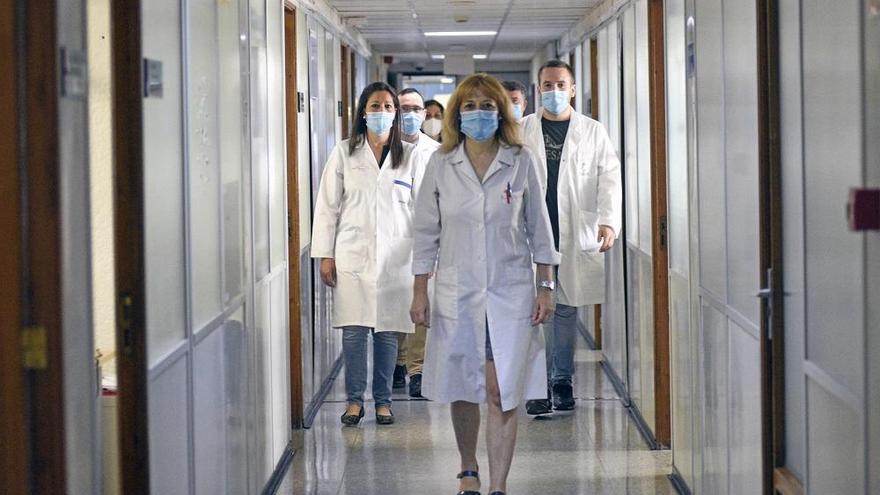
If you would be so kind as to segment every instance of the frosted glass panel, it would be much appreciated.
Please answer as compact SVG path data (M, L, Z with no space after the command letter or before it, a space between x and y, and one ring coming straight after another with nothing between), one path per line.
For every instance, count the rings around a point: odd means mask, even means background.
M208 495L230 493L226 486L227 477L226 468L227 437L226 432L226 407L217 407L227 403L225 392L225 381L224 370L228 365L224 359L224 327L214 331L194 348L193 381L194 433L196 494Z
M759 342L743 328L729 320L730 335L729 366L730 393L729 398L730 417L729 462L730 466L729 481L731 494L744 494L761 493L762 466L761 457L761 423L758 419L761 415L761 363Z
M759 299L753 296L760 287L759 272L759 230L760 220L758 208L758 132L757 77L756 8L744 2L724 2L724 59L725 138L726 174L723 180L727 190L727 270L728 304L758 325L760 308ZM710 216L706 224L713 220Z
M860 22L859 2L849 1L832 4L813 0L803 3L803 100L814 103L804 106L804 154L806 267L807 357L851 390L863 390L864 361L853 357L863 355L864 337L864 238L849 231L842 216L849 188L863 183L863 139L860 132L853 131L862 127L861 68L859 57L861 42L858 29L851 29Z
M247 397L247 384L241 378L241 370L247 369L246 338L244 319L244 306L242 306L225 322L223 351L225 395L226 449L226 468L228 493L247 493L247 471L248 459L246 425L241 419L249 413L251 404Z
M283 52L283 37L280 23L272 21L267 26L268 74L269 100L268 115L269 123L269 180L271 193L270 202L270 214L271 266L275 267L287 259L287 231L286 182L285 132L285 95L284 90L285 62Z
M807 383L808 430L809 446L807 471L808 477L807 481L811 494L848 494L865 493L864 460L865 436L860 415L809 377Z
M626 190L625 199L626 231L628 243L638 247L640 234L639 189L639 149L636 75L635 22L633 8L625 10L622 18L623 66L623 92L624 146L623 163L625 167L624 177Z
M251 51L250 57L251 83L251 148L252 170L252 196L253 200L255 277L260 281L270 270L269 225L269 199L270 195L268 147L269 139L267 107L268 103L267 86L266 2L251 1L250 31Z
M696 51L697 120L698 150L697 164L700 196L699 207L700 285L712 291L718 297L725 301L727 281L725 244L724 165L724 148L723 131L724 127L722 33L721 0L708 0L699 4L697 8Z
M684 0L668 0L666 4L666 47L667 149L668 177L668 223L669 261L671 270L686 276L689 272L688 206L689 202L688 189L687 122L685 46L685 33Z
M621 136L621 124L620 105L621 101L620 88L620 55L618 37L618 26L615 22L608 26L608 41L607 46L608 50L607 54L608 58L608 95L607 99L608 117L607 125L609 134L617 152L620 156L622 147Z
M220 155L222 194L224 277L224 303L242 293L243 263L243 238L242 185L241 178L243 166L246 162L242 152L243 116L242 105L246 95L242 93L241 68L242 44L247 43L240 38L240 31L238 5L234 2L221 2L217 4L219 32L219 83L220 103L219 107Z
M702 308L702 328L704 333L702 339L704 416L703 449L703 494L728 494L728 415L728 338L727 321L724 315L711 306L704 304Z
M193 320L194 332L213 320L221 313L220 192L219 78L218 32L216 2L209 0L194 0L189 3L190 9L188 76L188 111L190 214L190 228Z
M599 106L599 121L603 123L607 128L609 127L608 108L608 75L609 71L608 60L608 28L603 28L599 33L597 37L597 63L599 67L598 77L599 81L598 95L594 95Z
M633 6L635 17L635 83L636 91L638 178L638 243L640 248L644 253L651 254L652 238L651 171L650 140L651 136L648 64L648 21L647 0L641 0Z
M162 62L164 81L164 93L162 98L144 98L144 162L146 288L148 361L152 365L178 345L185 338L185 272L184 241L182 111L180 17L179 2L175 0L158 0L143 3L143 24L151 27L143 32L143 57Z
M189 495L189 479L188 418L187 407L188 401L187 356L179 359L149 383L148 390L148 411L150 487L152 493L166 495Z
M291 429L290 413L289 350L288 313L288 287L286 273L273 278L271 285L271 301L270 306L271 318L270 355L272 375L271 392L273 459L279 459L288 443Z

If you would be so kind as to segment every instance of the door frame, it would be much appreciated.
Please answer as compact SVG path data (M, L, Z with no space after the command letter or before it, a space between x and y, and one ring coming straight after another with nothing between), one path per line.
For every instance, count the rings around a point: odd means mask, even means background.
M655 438L659 445L671 446L671 403L669 313L668 296L669 282L667 216L667 164L666 131L665 11L664 0L647 0L648 14L649 87L651 164L652 251L654 333L654 352Z
M288 285L289 305L290 389L291 419L293 428L298 429L302 427L304 419L304 400L302 358L302 336L300 271L299 198L298 163L298 128L299 106L297 78L297 45L296 10L286 5L284 9L286 118L287 189L288 227L288 254L289 268Z
M590 117L597 121L599 120L599 79L598 56L598 39L592 36L589 41L590 43L590 79L591 83L590 108ZM594 307L594 331L593 338L596 350L602 349L602 305L597 303Z
M118 0L111 3L113 86L114 177L114 221L115 283L117 294L116 326L118 395L118 428L120 485L122 493L140 495L150 494L149 462L148 401L147 385L148 381L145 264L144 155L141 0Z
M784 263L782 189L780 82L778 16L778 0L756 0L757 25L758 119L760 238L761 324L762 442L763 484L765 494L802 495L804 491L801 481L786 467L785 422L785 336L784 305Z
M0 484L11 495L22 495L29 492L29 471L31 464L29 438L29 422L26 379L19 357L21 353L21 332L24 310L21 298L23 293L23 250L21 222L22 203L20 184L22 179L20 169L24 155L19 142L22 98L25 94L19 84L18 72L24 70L24 63L19 53L19 11L17 2L4 2L0 8L0 57L11 62L15 70L0 71L0 93L13 96L0 99L0 171L0 194L9 200L0 211L0 234L6 241L4 256L0 257L0 274L6 283L0 284L0 349L5 357L0 362L0 418L0 434L8 445L17 445L22 448L0 450Z
M351 104L352 100L352 86L351 82L352 66L352 52L351 48L343 43L340 47L341 61L340 83L341 93L341 113L339 116L341 119L342 139L346 139L350 137L350 130L352 122Z

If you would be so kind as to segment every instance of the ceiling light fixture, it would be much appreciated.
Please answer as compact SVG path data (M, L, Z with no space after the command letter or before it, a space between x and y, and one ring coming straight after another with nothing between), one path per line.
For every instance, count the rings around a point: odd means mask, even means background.
M487 55L485 54L474 54L473 57L473 59L478 60L483 60L487 58Z
M445 59L445 55L443 54L434 54L436 55L431 55L431 58L437 60L441 60Z
M455 79L450 77L445 77L440 79L441 84L453 84L455 83Z
M437 31L435 32L426 32L424 36L431 37L449 37L468 36L472 37L481 36L495 36L497 33L497 31Z

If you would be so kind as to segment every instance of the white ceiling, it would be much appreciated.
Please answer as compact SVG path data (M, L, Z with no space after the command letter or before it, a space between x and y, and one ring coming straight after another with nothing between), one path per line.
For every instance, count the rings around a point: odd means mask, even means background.
M537 50L558 39L602 0L329 0L330 4L369 41L374 52L394 56L396 62L430 62L429 54L468 53L489 55L488 61L529 61ZM425 37L423 33L431 31L498 31L497 36L479 37ZM466 18L467 22L456 22L456 18Z

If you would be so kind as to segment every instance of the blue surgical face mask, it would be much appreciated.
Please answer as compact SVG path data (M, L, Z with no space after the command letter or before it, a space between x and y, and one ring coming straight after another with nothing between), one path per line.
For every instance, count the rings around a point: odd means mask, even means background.
M555 115L562 114L568 108L570 100L570 93L566 91L555 90L551 91L542 92L542 105L546 110Z
M461 131L466 135L477 141L483 141L488 139L493 136L498 128L498 111L494 110L475 110L470 111L461 112Z
M389 131L393 125L396 114L391 112L366 112L366 119L367 127L376 134L383 134Z
M523 109L521 105L515 104L514 104L512 108L512 110L514 117L517 121L521 120L523 117Z
M408 112L402 114L402 121L403 133L406 135L414 135L418 133L422 125L423 120L421 116L418 112Z

